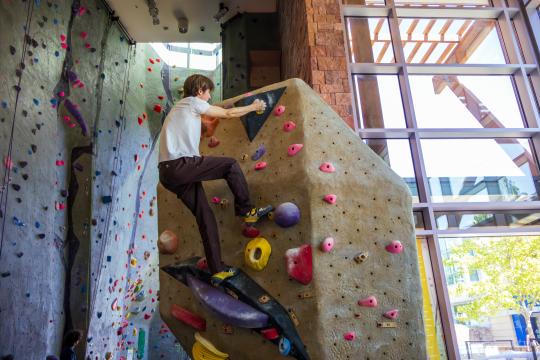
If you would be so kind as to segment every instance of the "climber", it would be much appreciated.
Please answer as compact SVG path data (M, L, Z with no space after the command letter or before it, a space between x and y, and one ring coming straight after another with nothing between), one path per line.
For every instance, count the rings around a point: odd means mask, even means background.
M271 205L259 208L253 206L250 200L248 186L241 168L234 158L227 157L201 156L199 152L201 133L201 114L213 118L237 118L253 111L260 112L265 110L266 102L257 99L251 105L227 109L208 104L214 85L211 79L195 73L186 79L183 86L183 99L175 103L165 119L160 134L159 157L159 180L164 187L178 196L196 218L202 240L206 258L214 283L218 283L235 274L237 269L225 266L222 261L217 223L212 210L209 205L201 181L225 179L234 196L234 205L235 215L241 217L246 224L254 223L274 209Z

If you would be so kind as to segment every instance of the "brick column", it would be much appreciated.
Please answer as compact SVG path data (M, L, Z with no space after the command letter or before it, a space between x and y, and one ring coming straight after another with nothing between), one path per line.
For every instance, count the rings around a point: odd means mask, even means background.
M280 18L280 28L282 48L282 78L300 77L321 94L324 99L343 119L353 129L354 125L352 106L352 94L350 89L344 38L345 25L341 21L340 7L339 0L280 0L277 5Z

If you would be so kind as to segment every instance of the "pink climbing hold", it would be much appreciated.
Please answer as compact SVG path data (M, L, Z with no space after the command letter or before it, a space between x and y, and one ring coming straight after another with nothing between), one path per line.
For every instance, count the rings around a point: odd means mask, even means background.
M90 47L91 49L91 44L87 43L85 43L85 48L89 49Z
M252 92L248 92L244 94L244 97L248 97L253 95L253 93Z
M217 147L220 143L219 139L217 137L213 136L211 136L208 143L208 146L211 148Z
M281 105L279 105L275 108L274 113L274 115L277 116L281 116L285 111L285 106Z
M335 204L337 200L337 196L334 194L328 194L324 196L323 200L328 203L331 204Z
M378 304L377 301L376 297L372 295L366 298L359 300L358 303L360 306L369 307L377 307Z
M134 157L134 161L137 162L139 161L139 158L138 154L135 154Z
M336 169L335 168L332 164L328 162L324 162L324 163L320 165L319 169L324 172L328 173L332 173L335 172Z
M352 341L356 339L356 333L353 331L349 331L351 332L346 332L343 336L346 341Z
M156 58L155 61L159 63L160 63L160 58Z
M394 240L388 245L384 248L389 252L394 254L398 254L402 252L403 250L403 246L400 241L396 240Z
M258 171L261 170L265 169L267 165L267 163L263 161L264 162L259 162L255 165L254 169Z
M63 160L56 160L56 166L63 166L65 163Z
M8 169L12 169L13 167L13 162L10 156L6 156L4 159L4 164L7 170Z
M283 131L287 132L291 132L292 131L296 128L296 124L292 121L288 121L284 123L283 127Z
M83 6L82 5L79 9L78 14L78 16L83 16L86 12L86 8Z
M61 42L65 42L66 40L66 35L62 34L60 36Z
M86 33L88 32L83 31L80 33L80 37L83 39L86 39L88 34Z
M61 43L61 47L64 49L67 49L68 47L67 43Z
M58 93L59 97L64 97L65 96L65 92L63 91L61 91Z
M222 200L218 197L213 197L212 199L212 203L217 204L219 204L221 201Z
M329 252L333 249L335 242L334 238L332 237L326 237L320 244L320 249L324 252Z
M118 300L119 299L115 298L111 305L111 310L116 311L117 309Z
M288 275L297 281L304 285L309 284L312 280L313 271L312 266L312 247L308 243L297 248L288 249L285 254Z
M196 266L199 270L204 270L208 269L208 264L206 258L207 257L202 257L204 258L201 258L197 261Z
M288 156L293 156L297 154L303 147L305 145L301 144L293 144L288 147Z
M393 309L384 313L383 316L389 319L394 320L398 317L399 313L399 310L397 309Z

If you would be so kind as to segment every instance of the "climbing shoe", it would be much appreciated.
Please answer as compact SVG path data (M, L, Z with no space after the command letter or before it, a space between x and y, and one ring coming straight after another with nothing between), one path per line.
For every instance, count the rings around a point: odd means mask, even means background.
M259 208L253 208L249 211L243 216L243 219L245 223L255 223L261 218L267 215L272 212L274 208L273 207L272 205L267 205L267 206Z
M212 275L211 281L212 285L217 286L218 286L225 280L237 274L238 270L238 269L231 267L219 272Z

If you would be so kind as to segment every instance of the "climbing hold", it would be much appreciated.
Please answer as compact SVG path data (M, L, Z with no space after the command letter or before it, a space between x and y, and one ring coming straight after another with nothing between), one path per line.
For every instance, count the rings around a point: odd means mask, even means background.
M55 166L62 166L66 163L62 160L56 160L55 164L57 165Z
M205 256L197 261L196 266L199 270L204 270L208 269L208 264Z
M150 67L148 67L147 70L148 72L152 72L152 68Z
M155 63L154 59L150 58L149 57L149 61L151 64L155 64Z
M264 162L259 162L255 165L254 169L258 171L258 170L262 170L266 168L267 164L267 163L263 161Z
M219 139L217 137L213 136L211 136L208 142L208 146L211 148L217 147L220 143Z
M369 307L377 307L377 300L375 296L372 295L368 297L360 300L359 299L358 303L360 306Z
M58 94L59 97L64 97L65 96L65 92L64 91L60 91Z
M242 233L245 237L252 238L256 238L260 233L260 231L256 228L252 226L247 226L243 229Z
M332 237L326 237L320 244L320 249L324 252L330 252L334 246L335 242L334 238Z
M257 161L258 160L265 154L266 150L266 149L264 144L261 144L257 149L254 154L253 154L251 158L253 161Z
M356 339L356 333L353 331L349 331L351 332L346 332L343 336L346 341L352 341Z
M138 120L138 124L141 125L142 125L143 121L143 120L139 115Z
M259 271L263 270L266 266L268 262L269 258L271 254L271 247L268 241L265 238L259 237L252 240L247 244L245 248L244 257L246 265L254 270Z
M320 165L319 169L324 172L328 173L332 173L335 172L335 168L334 167L331 163L327 162L324 162L324 163Z
M310 283L312 279L312 249L310 244L306 244L299 247L295 248L288 249L285 254L288 275L302 284L306 285Z
M13 224L17 226L22 227L26 226L26 224L24 222L17 218L18 217L13 216Z
M221 200L219 197L213 197L212 199L212 203L217 204L219 204Z
M296 124L292 121L288 121L284 123L283 127L283 131L287 132L291 132L292 131L296 128Z
M323 200L328 203L331 204L335 204L337 200L337 196L334 194L328 194L324 196Z
M301 144L291 144L293 145L289 145L288 150L288 156L293 156L297 154L303 147L305 145Z
M220 203L220 205L222 209L226 209L227 208L229 204L229 200L225 199L222 199Z
M111 306L111 310L115 311L120 309L120 307L118 305L118 300L119 299L115 298L112 303Z
M249 155L244 153L243 155L242 153L241 160L243 161L247 160L249 156Z
M279 105L275 108L274 113L274 115L277 116L281 116L285 111L285 106L283 105Z
M132 267L136 267L137 263L137 259L133 257L130 260L130 266Z
M102 202L105 204L111 203L112 201L112 196L108 195L104 196L102 196Z
M162 109L161 105L159 104L155 104L153 110L158 113L161 113Z
M268 340L274 340L278 338L279 336L279 334L276 328L270 328L268 329L264 329L260 331L261 335L267 339Z
M173 254L176 252L178 245L178 239L176 235L173 231L169 230L164 230L159 237L158 242L158 248L161 254Z
M398 254L402 252L403 250L403 246L400 241L396 240L393 241L384 248L389 252L394 254Z
M192 352L193 360L220 360L229 358L229 355L218 350L211 342L204 338L197 332L195 334L195 342L192 348Z
M358 263L362 263L363 262L368 258L369 254L368 252L361 252L354 256L354 261Z
M68 99L65 99L64 104L65 107L71 114L75 119L81 128L83 136L87 136L88 132L88 130L86 122L77 108L77 106Z
M296 225L300 220L301 215L299 209L297 205L291 202L286 202L281 204L275 209L274 214L274 222L281 227L287 228Z
M13 167L13 162L10 156L6 156L4 159L4 164L7 170L8 169L12 169Z
M393 309L384 313L383 316L389 319L394 320L398 317L399 313L399 310L397 309Z
M84 32L84 31L80 33L80 37L85 40L86 39L88 34L86 33L88 32Z
M10 45L10 53L11 55L15 55L16 51L16 48L14 46Z
M60 35L61 42L65 42L66 40L66 36L63 34Z
M283 337L280 340L278 345L279 353L284 356L288 356L290 352L291 348L291 346L290 342L287 338Z
M205 319L194 313L180 306L175 304L171 304L170 312L172 316L176 319L193 328L200 331L206 331L206 323Z

